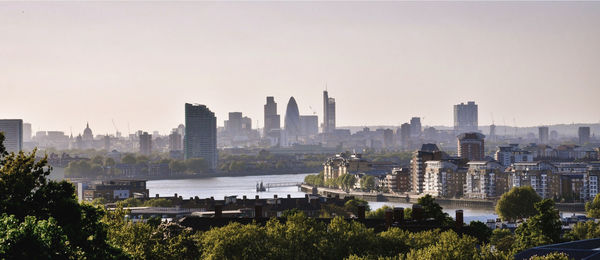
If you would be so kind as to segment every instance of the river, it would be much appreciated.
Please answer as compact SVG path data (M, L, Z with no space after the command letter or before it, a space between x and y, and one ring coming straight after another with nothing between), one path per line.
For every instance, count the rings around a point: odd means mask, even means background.
M193 197L222 199L226 196L236 195L240 198L245 195L252 199L257 194L262 198L272 198L275 194L282 198L289 194L293 197L304 197L305 193L301 191L296 187L288 187L272 188L265 192L256 192L256 186L257 182L270 183L297 182L302 182L307 174L285 174L281 175L246 176L238 177L223 177L170 180L151 180L146 183L151 197L158 193L161 196L172 196L176 193L184 198L188 198ZM484 222L488 219L493 219L497 218L493 209L477 209L461 208L464 212L464 219L466 223L477 220ZM370 209L374 210L386 205L394 207L411 207L411 204L407 203L379 202L369 202ZM454 218L456 208L444 208L444 211Z

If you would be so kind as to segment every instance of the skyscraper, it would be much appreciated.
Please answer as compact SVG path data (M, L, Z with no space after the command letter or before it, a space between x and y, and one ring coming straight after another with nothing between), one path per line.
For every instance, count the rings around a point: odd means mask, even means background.
M263 134L266 136L269 132L270 131L276 129L280 129L280 115L277 114L277 104L274 100L274 97L270 96L268 96L266 100L267 102L264 106L264 125Z
M216 169L217 165L217 151L216 118L213 112L212 112L204 105L185 103L185 125L184 148L184 159L197 158L203 158L207 163L210 169Z
M317 135L318 133L318 116L314 115L304 115L300 116L300 129L301 135L306 136L310 136Z
M152 135L147 132L143 132L139 137L139 149L141 154L144 155L150 155L152 151Z
M3 132L5 139L3 144L7 152L14 152L16 153L22 150L23 136L23 121L20 119L0 119L0 132Z
M589 143L590 139L590 127L579 127L578 131L579 143L579 144L583 145L584 144Z
M29 142L31 141L32 133L32 128L30 123L23 123L23 142Z
M410 149L411 146L410 139L411 125L408 123L403 123L401 126L400 130L400 134L401 146L403 149Z
M176 131L172 131L172 132L169 136L169 150L172 151L178 151L182 150L182 136Z
M485 135L475 132L471 132L469 133L463 133L458 136L458 156L462 158L468 159L470 161L479 161L484 159L484 151L485 153L484 145L484 141Z
M329 98L328 93L327 91L323 91L323 101L324 113L323 132L326 133L331 133L335 131L336 125L335 99L333 98Z
M478 132L478 106L472 101L470 101L466 104L462 103L454 106L454 129L456 132L456 134L461 134L467 132Z
M540 144L548 144L549 136L549 128L544 126L538 128L539 134L539 140Z
M298 107L294 97L290 97L286 110L285 119L285 125L284 125L288 143L292 143L296 141L298 136L299 136L301 131L300 118Z
M411 137L417 137L421 135L422 128L420 120L420 117L412 117L410 121L411 131L410 129L411 134L410 132Z

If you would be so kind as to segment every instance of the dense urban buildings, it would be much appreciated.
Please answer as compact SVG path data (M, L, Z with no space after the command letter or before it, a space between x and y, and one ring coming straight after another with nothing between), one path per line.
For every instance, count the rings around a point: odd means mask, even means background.
M485 136L482 134L474 132L469 133L463 133L458 136L458 156L465 159L472 161L476 161L483 160L485 156L484 155L485 150L484 145L484 140Z
M218 155L217 150L217 135L216 118L213 112L212 112L204 105L185 103L185 125L184 148L184 159L197 158L203 158L207 163L210 169L216 169L217 165L217 159Z
M335 131L336 127L336 112L335 99L328 96L328 93L326 89L324 92L323 90L323 105L324 109L323 122L323 133L331 133Z
M23 144L23 120L19 119L0 119L0 132L3 132L5 137L4 144L7 152L14 152L16 153L22 150Z
M413 157L411 161L411 183L412 185L411 190L416 193L423 193L424 189L424 182L426 166L427 161L437 160L441 160L443 154L435 144L423 144L420 150L414 152Z
M314 115L301 115L300 118L300 135L306 137L312 136L316 136L317 135L319 130L318 127L318 116Z
M410 128L411 126L410 135L412 137L418 137L421 135L422 129L420 117L412 117L410 121Z
M474 101L470 101L466 104L462 103L460 104L454 105L454 129L457 135L465 132L478 132L478 106Z

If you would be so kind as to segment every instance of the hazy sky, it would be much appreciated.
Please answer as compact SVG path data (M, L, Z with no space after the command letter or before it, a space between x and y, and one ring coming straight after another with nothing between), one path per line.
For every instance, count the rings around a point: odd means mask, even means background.
M205 104L217 114L219 126L230 111L243 111L262 127L265 96L275 96L282 122L288 98L295 96L301 114L317 113L322 121L322 91L327 83L330 95L337 99L337 125L398 125L409 120L411 116L422 116L424 125L452 125L452 104L474 100L479 104L479 125L489 125L494 117L496 124L528 126L570 122L596 123L600 121L600 2L559 3L555 2L475 2L323 3L238 3L143 2L79 3L14 3L0 2L0 118L21 118L33 124L33 130L56 130L81 132L88 120L95 134L114 133L111 118L123 134L140 129L165 133L184 121L184 102Z

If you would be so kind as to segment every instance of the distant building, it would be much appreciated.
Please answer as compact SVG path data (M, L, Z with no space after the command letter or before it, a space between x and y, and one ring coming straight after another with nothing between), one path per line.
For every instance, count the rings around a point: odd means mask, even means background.
M482 134L474 132L464 133L458 136L458 156L466 159L470 161L479 161L484 159L484 140L485 136Z
M197 158L203 158L207 163L210 169L216 170L218 153L217 154L216 118L213 112L212 112L204 105L197 105L186 103L185 106L185 125L184 148L184 159Z
M267 97L267 102L264 106L264 133L262 133L266 136L271 130L280 129L280 116L277 112L277 104L274 100L274 97L270 96Z
M492 142L496 142L496 137L497 139L496 132L496 126L497 125L494 124L490 125L489 140Z
M383 132L383 137L384 147L389 148L391 148L395 146L394 138L394 134L392 129L385 129Z
M538 128L539 132L539 140L541 144L548 144L549 140L549 128L544 126Z
M585 144L590 142L590 127L579 127L578 131L579 143L581 145Z
M418 137L421 135L422 129L420 118L421 117L412 117L410 121L410 136L413 137Z
M323 101L324 113L323 132L326 133L331 133L335 131L336 127L336 116L335 99L328 96L328 92L327 91L323 91Z
M504 171L504 167L497 162L489 161L474 161L468 163L468 168L465 185L465 198L485 199L496 198L500 196L508 190L508 176Z
M499 146L495 154L494 159L500 163L503 166L507 167L514 163L519 162L532 162L534 158L533 153L529 151L520 149L518 144L511 144L507 146Z
M296 143L301 130L300 121L300 117L299 113L298 106L294 98L295 97L291 97L288 103L285 116L285 128L286 144L291 144Z
M514 163L509 169L509 188L516 187L530 186L543 198L548 198L559 197L561 193L560 173L559 175L555 166L551 164L543 162L526 162L522 163Z
M401 144L402 148L406 149L410 149L411 145L410 139L411 140L410 136L411 132L411 125L407 123L405 123L401 125L400 132L400 136Z
M105 135L104 138L104 150L108 151L106 152L110 151L111 145L110 137L109 135Z
M462 103L460 104L454 105L454 129L457 134L468 132L478 132L478 106L472 101L470 101L466 104Z
M147 132L143 132L139 137L139 149L141 154L144 155L150 155L152 152L152 135Z
M7 152L13 152L17 153L23 149L23 121L20 119L0 119L0 132L3 132L5 140L3 144Z
M92 201L97 198L104 198L111 201L116 199L139 198L149 198L149 191L146 187L146 180L111 180L109 181L104 181L87 185L80 183L77 184L79 198L85 201Z
M314 136L318 134L318 116L314 115L304 115L300 116L300 132L302 136Z
M94 136L93 138L93 133L90 127L89 128L89 123L86 123L86 128L84 130L82 138L84 142L93 142Z
M32 127L30 123L23 123L23 142L30 142L32 137Z
M442 160L442 153L439 149L436 144L423 144L420 150L414 152L413 157L411 161L411 188L412 192L419 193L423 193L424 188L425 168L426 167L425 162L433 160Z
M169 136L169 150L172 151L179 151L183 150L182 143L182 137L177 131L173 131Z

